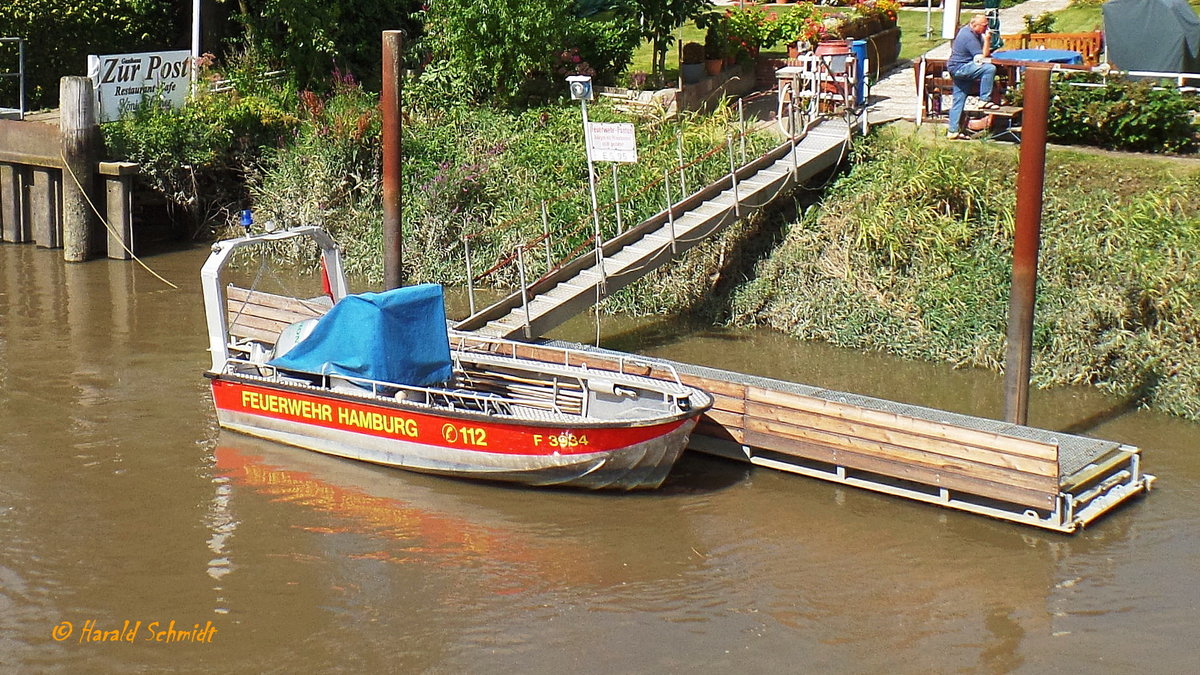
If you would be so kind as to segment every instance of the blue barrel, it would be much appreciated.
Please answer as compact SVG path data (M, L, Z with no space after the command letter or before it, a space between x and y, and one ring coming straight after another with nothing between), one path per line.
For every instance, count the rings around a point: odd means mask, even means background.
M851 47L856 59L855 105L859 106L863 105L864 101L865 81L865 64L867 57L867 40L852 40Z

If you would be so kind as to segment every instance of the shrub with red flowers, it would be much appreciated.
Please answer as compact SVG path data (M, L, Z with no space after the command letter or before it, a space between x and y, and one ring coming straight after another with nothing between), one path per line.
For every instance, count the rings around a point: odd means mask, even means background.
M785 14L768 11L759 5L749 4L739 8L727 10L719 20L724 24L723 32L730 44L732 52L740 58L748 57L754 59L763 48L769 48L781 42L791 42L800 33L802 22L815 13L811 4L801 3L796 5L792 11Z
M554 70L561 78L569 75L584 75L592 77L596 75L595 69L586 61L582 57L578 48L573 47L558 53L555 57Z

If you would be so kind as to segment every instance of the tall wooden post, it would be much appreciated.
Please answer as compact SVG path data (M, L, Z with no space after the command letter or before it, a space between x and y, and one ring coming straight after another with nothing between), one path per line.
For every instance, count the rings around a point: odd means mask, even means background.
M81 262L87 260L95 248L93 234L96 221L89 200L93 194L93 176L96 166L98 133L91 80L87 77L67 76L60 80L60 124L62 156L64 161L63 176L63 241L64 259L69 262Z
M403 39L401 31L383 31L383 58L381 104L382 120L382 172L384 285L386 290L403 286L404 281L402 248L403 244L401 223L402 207L402 136L401 97L403 63L402 56Z
M1029 67L1026 71L1023 127L1018 166L1012 282L1011 286L1005 370L1006 421L1022 425L1027 424L1033 324L1044 182L1047 127L1050 87L1050 69Z

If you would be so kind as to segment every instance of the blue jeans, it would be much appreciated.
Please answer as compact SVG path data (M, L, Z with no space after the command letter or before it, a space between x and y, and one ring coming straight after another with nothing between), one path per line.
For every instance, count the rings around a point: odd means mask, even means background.
M996 67L989 63L980 64L968 63L959 67L951 74L953 79L952 98L952 104L949 112L948 131L953 134L961 131L961 122L967 96L967 89L975 82L979 82L979 100L986 101L991 98Z

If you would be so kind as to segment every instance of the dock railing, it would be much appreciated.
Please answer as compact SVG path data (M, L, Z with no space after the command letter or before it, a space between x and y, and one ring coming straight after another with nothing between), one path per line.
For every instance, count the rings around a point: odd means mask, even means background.
M23 119L26 111L25 106L25 54L24 39L17 37L0 37L0 45L15 44L17 48L17 69L13 71L0 71L0 80L16 79L18 83L18 99L16 108L0 106L0 119L8 118Z

